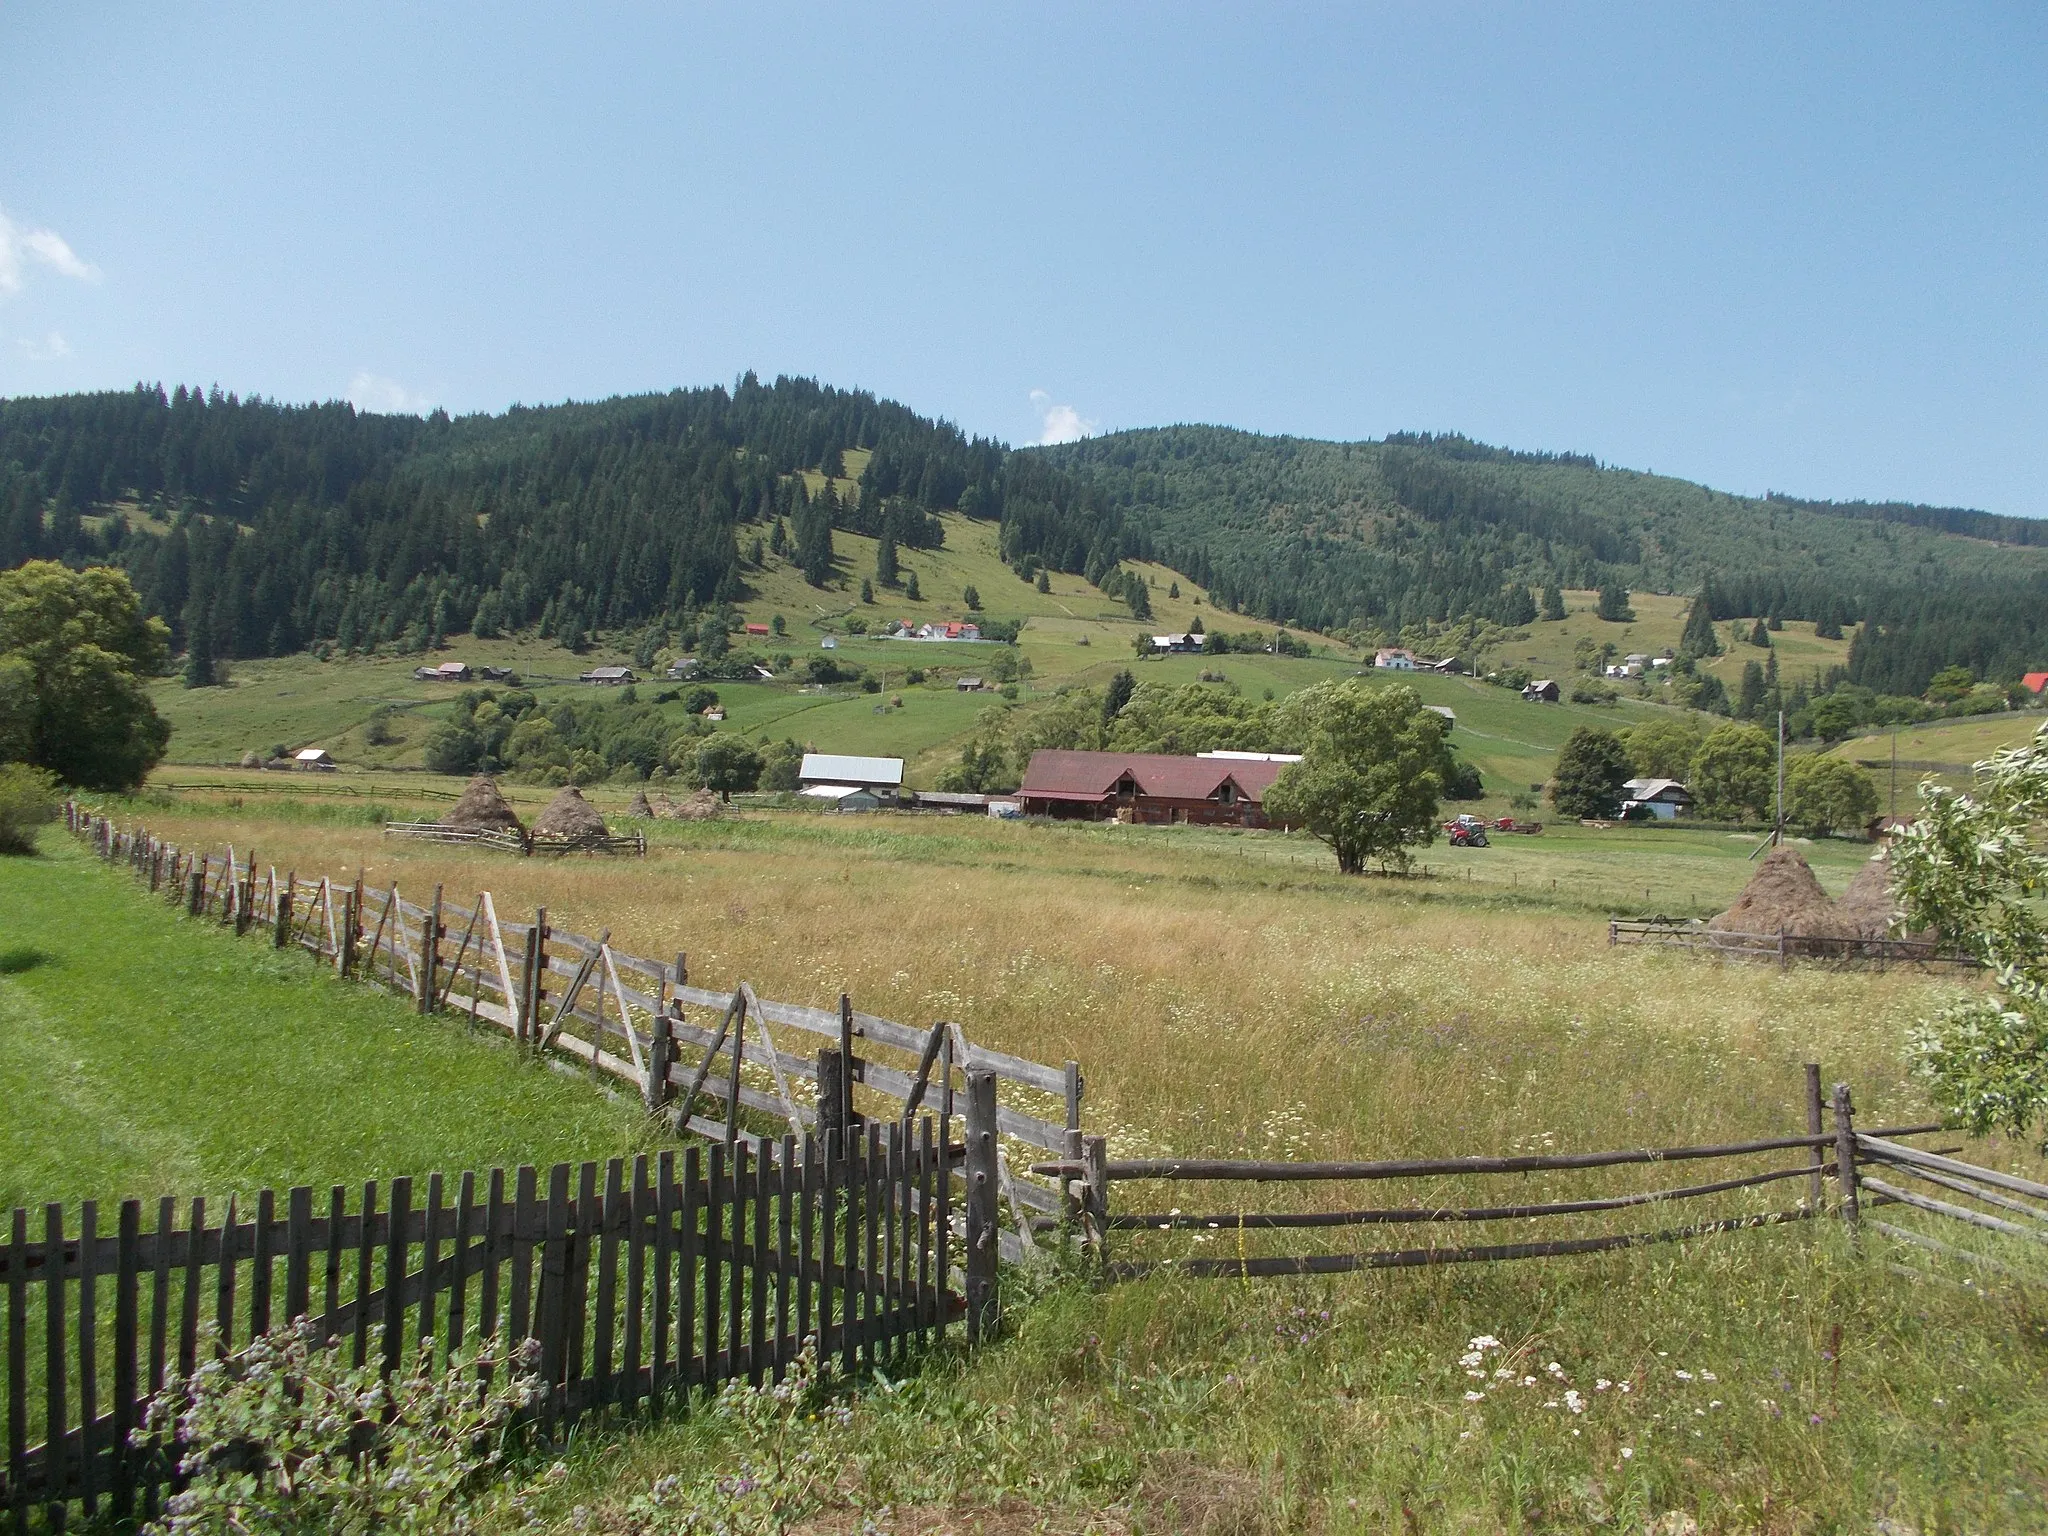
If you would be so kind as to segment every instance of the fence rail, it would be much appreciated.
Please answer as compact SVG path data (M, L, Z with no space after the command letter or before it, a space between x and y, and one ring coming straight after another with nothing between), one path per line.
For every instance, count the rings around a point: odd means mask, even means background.
M1340 1162L1296 1162L1224 1159L1111 1159L1101 1139L1086 1138L1084 1157L1034 1165L1035 1172L1072 1181L1083 1205L1083 1221L1110 1279L1132 1278L1160 1271L1210 1278L1302 1275L1590 1254L1809 1220L1822 1213L1825 1180L1837 1179L1850 1219L1856 1218L1855 1164L1866 1145L1897 1149L1893 1155L1939 1176L1970 1166L1899 1144L1895 1138L1939 1132L1939 1123L1894 1126L1857 1138L1846 1087L1836 1088L1834 1129L1826 1129L1818 1065L1806 1068L1807 1131L1801 1134L1717 1144L1591 1152ZM1438 1203L1335 1210L1113 1213L1109 1198L1116 1183L1182 1182L1308 1185L1334 1182L1463 1179L1764 1157L1802 1151L1803 1162L1743 1170L1719 1179L1576 1198L1512 1203ZM1251 1254L1243 1251L1244 1234L1368 1227L1551 1221L1687 1202L1803 1179L1805 1199L1793 1207L1726 1214L1657 1229L1553 1236L1515 1242L1436 1245L1339 1253ZM1106 1258L1112 1232L1134 1244L1159 1234L1239 1234L1240 1252L1233 1258L1181 1255Z
M296 946L333 965L340 975L380 985L409 999L422 1012L449 1012L503 1030L518 1042L627 1084L678 1131L732 1145L865 1123L906 1123L921 1107L954 1115L969 1073L986 1069L998 1082L996 1185L1011 1216L998 1240L1003 1258L1022 1260L1033 1246L1034 1218L1073 1215L1074 1201L1026 1171L1033 1154L1079 1155L1084 1082L1077 1062L1055 1067L975 1045L953 1020L918 1028L857 1011L843 994L837 1011L761 998L745 980L723 990L691 984L686 952L665 963L614 949L608 929L594 938L552 925L543 906L526 922L501 915L489 890L463 907L437 887L426 906L407 900L395 883L382 889L258 865L253 854L184 851L141 828L123 830L77 803L66 804L66 826L108 861L125 863L152 891L241 932L259 929L279 948Z
M764 1144L689 1148L621 1161L394 1179L384 1185L261 1192L252 1204L211 1215L205 1199L158 1201L149 1227L142 1201L122 1201L108 1232L95 1203L44 1206L38 1231L17 1207L0 1248L0 1291L6 1298L6 1454L0 1499L20 1531L37 1505L56 1530L69 1503L123 1518L154 1512L175 1460L175 1447L132 1443L145 1403L171 1372L190 1373L205 1346L228 1352L277 1325L304 1319L322 1341L341 1341L358 1366L373 1358L387 1375L431 1339L436 1366L481 1340L538 1345L539 1425L549 1434L593 1409L644 1407L720 1381L780 1379L807 1341L848 1368L898 1365L913 1346L942 1336L968 1305L948 1281L954 1261L953 1174L972 1147L952 1145L947 1116ZM971 1283L993 1264L977 1264L973 1242L964 1250Z
M1785 932L1740 932L1711 929L1703 919L1643 918L1639 919L1610 918L1608 925L1609 946L1650 945L1710 953L1734 958L1777 962L1782 969L1792 960L1805 958L1847 962L1873 962L1882 967L1892 964L1945 965L1981 969L1981 962L1971 955L1937 941L1894 937L1868 938L1804 935Z

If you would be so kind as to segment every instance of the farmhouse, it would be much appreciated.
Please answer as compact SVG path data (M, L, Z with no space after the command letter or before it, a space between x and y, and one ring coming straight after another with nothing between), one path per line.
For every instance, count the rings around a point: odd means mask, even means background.
M2036 695L2042 694L2044 689L2048 689L2048 670L2024 673L2021 681L2023 686Z
M1043 750L1034 752L1017 797L1026 814L1068 819L1116 819L1145 824L1216 824L1266 827L1262 797L1287 764L1266 759Z
M831 809L842 812L874 811L882 808L884 803L875 791L864 787L830 784L820 784L803 788L800 792L803 796L823 803Z
M1646 808L1655 819L1671 820L1692 810L1693 798L1684 784L1668 778L1640 777L1624 781L1625 797L1622 808L1624 816L1638 808Z
M1373 664L1376 669L1400 671L1417 671L1417 661L1412 652L1404 648L1392 647L1383 647L1376 651Z
M637 683L637 677L630 668L622 666L597 667L579 675L579 681L586 684L605 686Z
M870 757L834 754L808 753L803 756L799 771L800 789L808 795L815 789L861 789L872 795L878 804L894 805L898 800L903 778L903 759L895 757Z
M967 692L982 691L985 687L984 680L978 676L962 676L956 680L956 691Z
M1202 635L1190 632L1181 634L1155 635L1149 637L1154 654L1185 653L1197 653L1203 649L1204 639Z
M310 747L293 754L293 765L295 769L307 771L337 771L338 765L326 750L315 747Z
M459 661L450 661L431 667L417 667L413 674L416 680L428 681L467 682L472 680L473 674L470 666Z
M696 656L686 656L673 661L667 669L666 675L669 680L685 680L696 676L702 668Z
M1525 701L1550 703L1555 704L1561 702L1561 692L1558 684L1553 680L1535 680L1522 689L1522 696Z

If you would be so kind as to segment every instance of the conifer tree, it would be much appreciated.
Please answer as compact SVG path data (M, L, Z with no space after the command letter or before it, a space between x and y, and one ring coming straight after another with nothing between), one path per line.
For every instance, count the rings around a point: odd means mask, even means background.
M1561 588L1555 581L1545 586L1541 601L1540 620L1548 622L1560 621L1567 617Z

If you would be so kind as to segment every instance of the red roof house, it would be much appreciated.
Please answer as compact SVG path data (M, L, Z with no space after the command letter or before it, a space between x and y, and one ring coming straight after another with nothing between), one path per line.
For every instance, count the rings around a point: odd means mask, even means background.
M2048 671L2038 671L2024 674L2022 680L2023 685L2030 691L2038 695L2048 688Z
M1144 824L1222 824L1262 827L1269 825L1263 810L1264 794L1288 763L1164 755L1042 750L1033 754L1018 796L1025 814L1070 819L1115 819Z

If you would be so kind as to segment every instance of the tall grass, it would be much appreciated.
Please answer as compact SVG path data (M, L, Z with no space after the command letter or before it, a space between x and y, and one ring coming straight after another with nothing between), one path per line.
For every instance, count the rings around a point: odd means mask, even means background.
M234 840L267 862L399 882L410 894L491 888L504 914L546 903L554 920L652 956L688 951L693 978L821 1004L848 990L864 1009L914 1022L953 1017L979 1042L1085 1068L1087 1122L1121 1156L1163 1153L1341 1158L1609 1148L1737 1139L1803 1130L1801 1062L1853 1084L1865 1124L1927 1115L1900 1053L1906 1024L1964 981L1912 973L1749 967L1605 946L1603 895L1676 877L1731 896L1749 868L1713 839L1530 844L1524 887L1336 879L1299 843L1125 830L784 816L660 830L647 861L514 861L380 839L370 830L263 813L152 812L158 830L194 847ZM1056 1527L1397 1530L1634 1529L1677 1509L1715 1530L2012 1529L2048 1526L2048 1320L2031 1291L1987 1297L1890 1272L1876 1240L1855 1251L1830 1222L1599 1257L1295 1282L1148 1281L1098 1293L1080 1281L1050 1283L1008 1344L863 1399L840 1435L842 1476L815 1494L826 1514L887 1505L941 1528L1019 1500ZM566 1523L577 1504L602 1524L664 1467L731 1462L744 1448L711 1420L594 1444L526 1507ZM1538 1198L1666 1183L1575 1174L1402 1190L1394 1199ZM1340 1185L1295 1194L1118 1186L1121 1204L1360 1203ZM1216 1251L1151 1233L1122 1240L1128 1254ZM2040 1174L2027 1148L1992 1142L1972 1157ZM1245 1252L1306 1249L1302 1234L1247 1239ZM1475 1379L1459 1361L1477 1336L1497 1337Z

